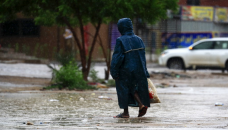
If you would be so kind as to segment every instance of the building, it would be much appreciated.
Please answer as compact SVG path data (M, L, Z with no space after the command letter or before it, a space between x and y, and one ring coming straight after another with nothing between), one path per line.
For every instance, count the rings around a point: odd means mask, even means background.
M162 40L160 46L161 47L167 46L169 48L185 47L190 45L195 42L201 39L207 38L218 37L227 37L228 35L228 1L224 0L179 0L180 10L178 14L171 14L171 18L167 20L160 22L160 30L162 34L161 39Z
M134 30L137 28L137 32L135 32L138 35L142 38L146 46L146 51L148 55L147 59L153 61L157 60L154 54L159 54L163 49L170 48L185 47L190 45L194 42L201 39L205 38L218 37L224 37L228 36L228 14L224 13L228 10L228 0L179 0L179 6L180 4L179 12L174 14L173 12L167 11L168 19L159 21L159 22L153 25L142 23L138 23L139 20L133 20ZM32 19L25 18L19 14L19 19L10 23L0 24L0 42L3 47L11 47L18 51L26 52L28 54L50 59L54 59L56 53L60 52L62 50L66 50L69 46L77 51L78 49L76 48L74 40L71 38L66 38L62 35L66 34L66 28L62 27L52 26L53 27L37 26L35 25ZM120 36L116 24L112 24L108 25L104 24L101 27L99 34L100 34L103 45L107 48L111 43L111 48L113 51L115 44L115 39ZM99 40L97 40L96 46L93 55L94 60L104 61L103 54L102 50L99 44ZM89 49L92 38L89 34L84 34L87 47ZM93 34L95 30L91 24L89 24L83 28L87 31ZM203 17L188 15L194 13L200 13L199 9L205 15ZM195 12L189 11L191 10L195 10Z
M69 49L76 50L76 54L79 59L79 52L75 43L72 37L64 37L67 33L67 27L60 27L54 26L50 27L35 25L33 19L24 17L20 14L18 14L18 18L15 20L0 24L0 43L2 47L13 48L17 52L22 52L40 58L44 58L54 60L56 53L63 51L69 51ZM100 39L105 48L107 48L109 40L108 41L109 35L109 25L103 24L102 23L99 33L101 39L97 38L97 42L95 46L95 50L93 52L93 56L94 60L104 60L102 50L99 44ZM90 23L84 27L85 35L86 46L88 50L93 38L90 34L94 35L95 29ZM80 42L82 40L79 36ZM78 28L73 28L76 30ZM79 35L79 30L78 33Z

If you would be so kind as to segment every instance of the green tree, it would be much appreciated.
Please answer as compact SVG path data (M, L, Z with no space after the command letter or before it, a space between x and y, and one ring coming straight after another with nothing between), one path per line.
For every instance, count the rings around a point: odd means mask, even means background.
M33 17L36 24L50 26L54 25L63 26L67 26L71 31L75 40L80 53L80 57L82 66L83 79L86 80L88 76L91 65L92 56L94 49L95 44L99 37L99 31L102 23L117 22L118 19L125 17L131 18L132 19L137 18L141 18L143 22L151 23L151 24L161 19L166 18L166 13L167 9L176 10L178 5L177 4L178 0L0 0L0 22L4 22L8 20L16 18L16 13L20 12L29 17ZM89 23L93 24L95 30L96 30L94 34L90 34L93 38L89 52L88 57L86 55L85 43L84 38L84 32L83 27ZM110 47L107 52L100 39L99 41L100 45L101 45L106 62L107 66L106 75L109 75L110 65ZM80 30L80 34L76 34L74 27L78 27Z

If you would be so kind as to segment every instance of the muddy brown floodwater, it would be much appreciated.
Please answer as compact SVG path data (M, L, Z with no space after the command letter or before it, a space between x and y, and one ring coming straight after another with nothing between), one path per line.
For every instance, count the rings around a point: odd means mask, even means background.
M103 89L92 91L23 91L10 93L0 92L0 130L11 129L19 130L24 129L54 129L65 129L69 130L73 129L78 130L89 129L93 130L102 129L153 129L171 129L188 130L201 129L205 130L216 129L228 129L228 80L228 76L224 76L208 74L201 77L201 73L188 73L193 78L182 78L178 76L177 78L168 78L161 75L153 75L152 80L155 84L168 83L168 87L157 88L158 95L162 103L152 104L147 113L144 117L137 118L138 108L129 107L130 119L115 119L114 116L123 111L119 110L115 88ZM99 96L108 97L113 100L99 99ZM222 106L214 106L217 102L225 104Z
M5 93L0 94L1 99L0 102L0 128L3 129L75 129L136 129L169 128L189 129L196 128L219 128L223 129L228 128L228 103L227 98L228 88L218 88L212 87L208 88L204 87L181 87L173 88L159 88L158 93L162 103L156 104L152 104L148 111L147 115L137 119L137 108L129 108L131 118L127 119L114 119L113 116L121 112L118 107L116 94L114 90L110 89L109 91L83 92L69 92L71 93L63 92L59 93L47 92L35 92ZM113 100L99 99L98 96L109 96ZM224 106L215 106L216 101L224 103ZM32 123L34 125L27 125L28 122ZM80 98L85 99L80 101Z

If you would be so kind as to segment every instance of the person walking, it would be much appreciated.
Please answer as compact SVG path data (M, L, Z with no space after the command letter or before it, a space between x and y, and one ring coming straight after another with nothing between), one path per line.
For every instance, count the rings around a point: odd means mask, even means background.
M114 52L112 56L111 67L110 71L112 76L115 81L119 107L125 111L113 117L116 118L129 118L128 106L135 107L139 107L138 117L143 117L146 113L149 106L150 108L150 102L148 90L148 85L147 78L150 78L146 65L145 50L145 46L141 38L137 36L133 33L133 29L132 22L130 18L122 18L117 22L118 29L121 34L121 37L117 38L115 47Z

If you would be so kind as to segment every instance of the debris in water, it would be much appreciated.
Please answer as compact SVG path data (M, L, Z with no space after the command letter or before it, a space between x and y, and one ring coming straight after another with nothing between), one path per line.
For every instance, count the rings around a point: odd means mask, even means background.
M112 100L112 98L105 96L100 96L97 98L102 99Z
M89 120L85 119L83 120L81 121L83 122L87 122Z
M95 95L95 93L90 94L93 95Z
M223 106L225 104L221 103L217 102L216 104L215 102L215 106Z
M178 87L178 86L174 84L173 87Z
M33 123L29 122L27 122L27 125L33 125Z
M170 84L168 83L161 83L161 85L166 86L170 86Z
M99 88L108 88L106 85L102 84L99 83L99 85L98 83L96 87Z
M150 75L151 77L156 78L192 78L190 76L177 73L173 72L166 72L152 71Z
M79 100L80 101L84 101L84 98L81 97Z
M53 99L48 100L53 102L56 101L60 101L55 99Z
M172 86L168 83L162 83L155 86L158 88L165 88L170 87Z

